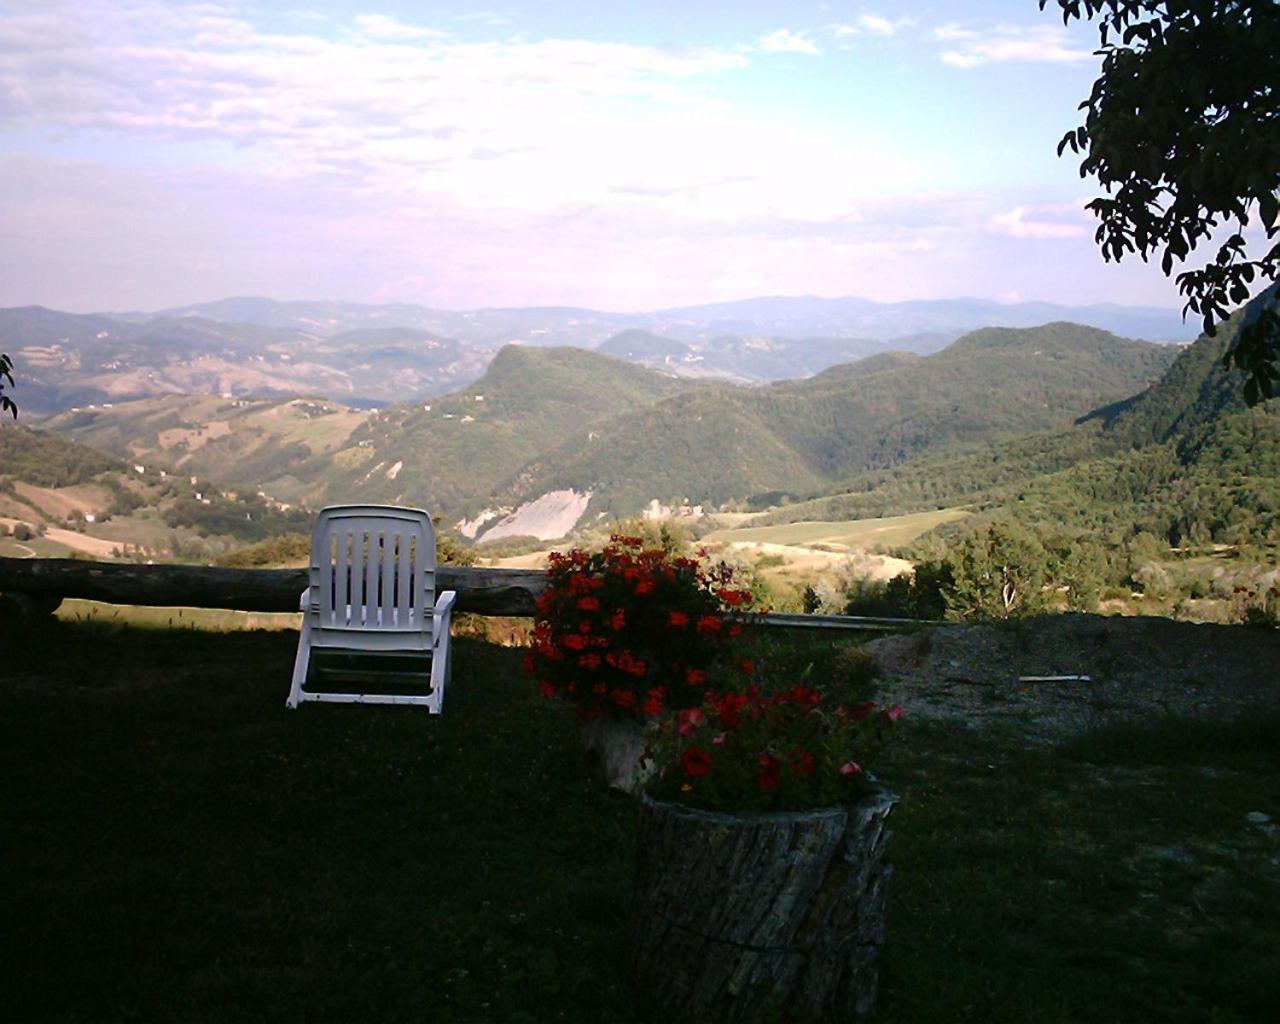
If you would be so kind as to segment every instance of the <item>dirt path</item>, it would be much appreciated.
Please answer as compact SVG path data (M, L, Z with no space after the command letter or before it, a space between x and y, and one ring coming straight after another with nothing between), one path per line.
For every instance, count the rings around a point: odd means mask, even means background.
M976 724L1020 723L1031 740L1046 742L1087 726L1114 720L1163 713L1234 715L1253 709L1280 710L1280 630L1190 623L1161 618L1064 614L1007 623L942 626L916 634L885 637L866 646L882 668L880 699L904 704L910 713L925 719L954 719ZM1088 680L1030 681L1024 676L1088 676Z

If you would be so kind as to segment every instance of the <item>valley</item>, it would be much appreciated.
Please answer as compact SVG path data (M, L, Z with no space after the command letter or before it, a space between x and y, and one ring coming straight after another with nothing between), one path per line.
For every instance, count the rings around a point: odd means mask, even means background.
M534 564L552 547L590 540L629 520L685 538L739 564L775 606L833 611L907 598L881 593L914 566L942 566L976 538L1014 529L1063 603L1111 601L1119 609L1182 608L1187 614L1230 615L1221 592L1228 582L1264 605L1273 561L1264 546L1276 531L1277 479L1271 406L1245 411L1236 380L1218 364L1233 327L1185 348L1128 340L1086 325L1052 322L1033 327L984 327L931 351L879 351L790 380L733 383L727 366L672 371L694 351L735 351L722 334L695 344L630 327L592 350L545 344L505 344L471 384L426 398L371 408L325 397L171 394L83 405L47 417L41 444L62 447L32 456L33 431L6 431L0 459L0 546L5 552L203 560L308 524L313 508L354 499L431 508L451 542L501 564ZM219 311L256 315L266 333L323 329L370 347L380 331L426 330L422 322L376 327L341 314L303 322L286 303L248 309L232 305ZM756 359L787 358L787 351L758 343L741 349ZM791 340L792 366L805 369L797 354L819 341ZM826 356L849 355L857 346L826 345Z
M972 330L987 326L1030 327L1055 320L1072 321L1129 336L1161 341L1190 340L1195 332L1164 310L1113 306L1066 307L1043 303L1002 304L965 299L942 302L875 303L864 299L768 298L635 314L556 307L444 311L408 304L378 305L237 298L147 312L76 314L34 306L0 309L0 342L22 369L24 407L42 416L76 407L179 394L234 397L319 396L363 409L443 395L479 379L498 350L508 345L591 349L672 375L750 384L806 376L839 364L885 353L930 354Z

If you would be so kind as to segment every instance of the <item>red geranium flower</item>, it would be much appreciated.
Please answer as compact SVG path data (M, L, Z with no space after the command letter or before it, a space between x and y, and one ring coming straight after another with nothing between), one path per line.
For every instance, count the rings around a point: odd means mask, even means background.
M673 628L681 628L688 625L689 619L687 614L681 611L671 611L668 616L668 625Z
M717 633L721 628L721 621L718 617L711 615L704 615L699 618L696 624L696 630L700 633Z
M802 748L798 747L793 751L790 761L791 772L798 777L808 777L814 775L815 764L814 756Z
M599 609L600 605L598 598L591 596L581 597L577 602L577 609L584 611L594 611Z
M690 686L702 686L706 681L706 672L701 669L689 669L686 674L686 680Z
M713 761L711 754L700 747L691 746L682 753L681 764L686 775L690 777L703 777L709 774Z
M663 713L665 706L666 690L662 687L654 687L648 693L642 711L648 717L658 717Z
M681 710L677 716L677 733L681 736L691 736L705 721L705 717L702 711L695 708Z
M635 692L631 690L619 690L615 689L610 693L610 697L618 708L626 710L636 707L637 699Z
M779 787L781 780L781 761L769 753L762 753L757 756L757 762L760 766L760 771L756 777L756 784L761 791L769 791Z

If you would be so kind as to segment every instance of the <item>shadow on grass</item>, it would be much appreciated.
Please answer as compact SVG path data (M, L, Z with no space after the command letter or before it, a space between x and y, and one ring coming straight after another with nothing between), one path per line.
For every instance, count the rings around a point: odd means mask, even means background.
M518 672L518 652L465 641L457 643L454 685L441 718L406 708L313 706L284 710L296 635L173 631L56 624L5 648L4 717L0 729L4 773L6 974L0 1010L5 1020L616 1020L629 1014L624 951L633 814L628 803L585 782L564 711L537 700Z
M118 623L59 623L8 638L0 649L3 893L0 904L7 982L0 990L4 1021L247 1020L370 1021L628 1021L626 960L634 817L630 804L585 780L571 717L536 698L518 670L519 651L459 640L453 685L439 719L407 708L320 706L285 711L295 634L138 629ZM895 867L879 1022L1268 1021L1280 1000L1280 837L1280 786L1275 717L1228 723L1176 720L1092 733L1050 750L1028 749L1017 734L909 721L880 773L903 795L889 852ZM757 652L772 672L845 671L840 685L865 686L857 658L797 641Z

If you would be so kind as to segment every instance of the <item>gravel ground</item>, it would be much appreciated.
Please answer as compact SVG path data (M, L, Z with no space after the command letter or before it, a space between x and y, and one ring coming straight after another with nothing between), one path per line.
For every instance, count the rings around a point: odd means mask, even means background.
M919 633L882 638L866 646L880 666L879 696L882 701L903 703L911 714L923 719L960 718L975 727L1017 722L1031 742L1051 742L1080 728L1156 713L1235 715L1254 709L1280 710L1280 630L1190 623L1163 618L1065 614L989 624L940 626ZM1087 680L1031 681L1024 676L1088 676Z

